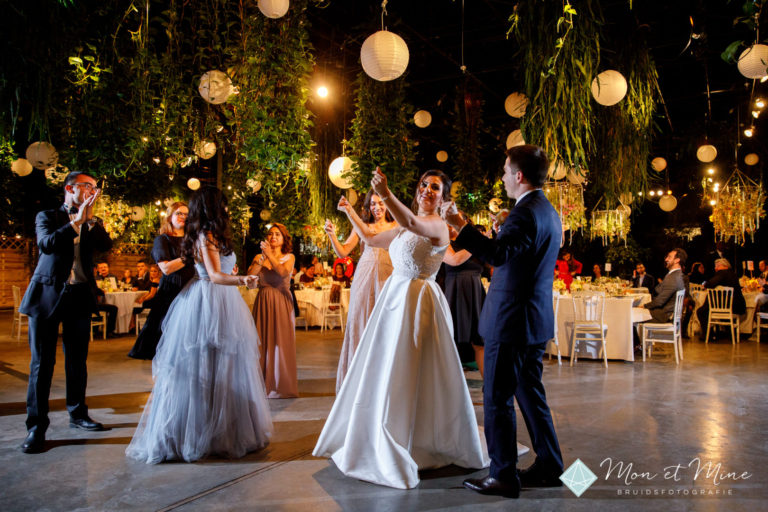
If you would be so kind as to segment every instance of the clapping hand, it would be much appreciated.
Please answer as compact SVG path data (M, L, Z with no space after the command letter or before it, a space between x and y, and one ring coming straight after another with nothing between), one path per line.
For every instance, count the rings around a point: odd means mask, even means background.
M336 236L336 232L334 224L329 220L327 218L325 222L324 229L325 233L330 237L334 237Z
M258 280L259 280L258 276L254 275L247 275L246 277L245 275L244 283L248 289L255 289L258 285Z
M383 199L387 199L390 194L387 184L387 178L378 166L377 166L372 178L371 183L373 189L379 197Z
M339 200L337 207L339 211L347 212L351 207L351 205L345 196L342 195Z
M263 240L260 244L261 251L265 258L269 258L270 256L275 257L275 255L274 251L269 243Z
M93 218L93 205L101 193L101 189L96 189L93 194L82 202L79 206L78 211L74 219L74 222L79 225L81 225Z

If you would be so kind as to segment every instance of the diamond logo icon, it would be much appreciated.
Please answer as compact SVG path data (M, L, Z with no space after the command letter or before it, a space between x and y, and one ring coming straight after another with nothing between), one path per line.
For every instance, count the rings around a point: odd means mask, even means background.
M597 479L597 477L579 458L560 476L560 480L579 498Z

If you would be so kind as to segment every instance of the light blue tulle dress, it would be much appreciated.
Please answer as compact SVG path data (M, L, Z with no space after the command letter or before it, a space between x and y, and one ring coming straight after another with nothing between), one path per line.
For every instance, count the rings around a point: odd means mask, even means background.
M241 457L268 444L272 431L272 422L259 364L258 348L259 340L252 316L236 287L216 284L210 281L203 264L195 263L197 275L185 286L171 305L162 327L162 334L153 363L154 386L134 436L126 451L128 457L148 463L157 463L167 460L194 461L213 454L231 458ZM232 271L236 258L232 255L220 255L221 271L228 274Z

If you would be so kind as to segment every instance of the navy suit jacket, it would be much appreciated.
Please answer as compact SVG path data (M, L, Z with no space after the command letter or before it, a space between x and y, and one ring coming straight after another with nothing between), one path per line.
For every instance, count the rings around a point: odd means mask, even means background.
M40 251L39 259L30 283L23 298L19 309L21 313L34 317L49 318L57 307L66 283L70 276L74 260L74 243L77 233L70 223L70 218L64 207L56 209L39 212L36 218L36 230L37 244ZM89 229L85 225L81 227L80 248L81 262L89 284L89 291L96 287L93 275L93 252L98 251L108 251L113 244L103 227L97 222ZM92 293L88 293L89 302L82 305L88 310L95 310L96 300Z
M562 237L561 221L556 211L539 188L530 192L517 203L500 229L496 239L490 240L469 225L461 230L456 242L484 262L494 266L494 272L480 318L480 334L484 339L519 345L534 345L544 343L554 337L554 316L552 298L553 273Z

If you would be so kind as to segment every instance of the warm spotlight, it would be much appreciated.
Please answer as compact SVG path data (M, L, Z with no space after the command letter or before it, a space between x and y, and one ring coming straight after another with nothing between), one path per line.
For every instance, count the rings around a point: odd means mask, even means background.
M329 92L327 88L328 87L322 86L317 89L317 95L322 98L326 98L328 96Z

